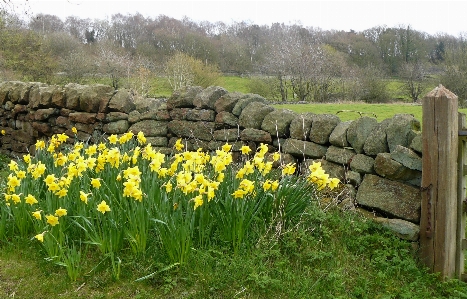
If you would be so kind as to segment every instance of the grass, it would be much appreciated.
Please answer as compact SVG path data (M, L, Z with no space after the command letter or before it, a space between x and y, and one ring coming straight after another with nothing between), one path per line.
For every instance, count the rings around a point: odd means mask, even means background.
M114 281L105 261L90 275L76 282L70 282L66 277L65 270L44 261L41 252L30 242L14 240L0 243L0 297L29 298L227 298L467 298L467 285L455 280L440 282L436 276L428 273L417 263L410 243L398 239L384 229L356 213L342 212L337 209L323 210L316 206L311 210L298 228L284 234L279 238L268 238L252 250L234 256L220 247L198 251L186 266L176 267L163 271L166 265L162 263L163 258L149 250L143 263L123 258L125 268L129 269L119 281ZM138 278L161 269L159 273L144 281L134 282ZM86 271L99 262L90 253Z
M281 109L288 109L299 113L310 112L318 114L337 114L342 121L353 120L363 116L375 117L379 122L387 118L391 118L396 114L404 113L411 114L417 119L421 121L422 119L422 105L417 105L400 103L390 104L376 104L354 103L347 103L337 104L333 103L331 104L292 104L274 105L274 107ZM467 108L463 108L458 111L467 114Z
M157 248L157 244L150 244L143 257L135 258L130 254L121 256L123 271L119 281L113 278L109 259L102 260L99 254L92 250L85 251L84 275L75 282L69 281L65 269L43 259L46 255L36 241L16 238L0 238L0 298L195 298L394 298L467 298L467 285L456 280L440 281L436 275L430 274L418 263L412 244L401 240L385 229L355 212L345 212L332 205L314 202L295 228L279 234L275 231L270 232L250 250L241 250L237 255L221 244L214 244L208 248L197 250L183 266L171 265L166 255ZM0 161L0 169L4 174L8 160L4 156ZM135 281L152 273L149 279Z

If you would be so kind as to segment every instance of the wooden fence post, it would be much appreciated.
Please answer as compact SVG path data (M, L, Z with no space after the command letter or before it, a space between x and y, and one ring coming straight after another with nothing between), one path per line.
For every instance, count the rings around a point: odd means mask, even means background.
M460 112L458 115L459 138L458 151L458 170L457 195L458 199L457 206L457 231L456 242L457 240L456 249L456 278L460 279L465 281L466 278L464 274L464 258L465 260L464 251L466 238L465 235L466 215L465 210L466 180L465 176L467 172L466 146L467 137L466 132L467 126L466 115Z
M422 261L434 272L440 272L441 278L452 277L456 274L456 244L457 222L457 169L458 147L458 97L441 85L426 95L423 99L423 123L422 130L423 146L422 195L420 229L420 252Z

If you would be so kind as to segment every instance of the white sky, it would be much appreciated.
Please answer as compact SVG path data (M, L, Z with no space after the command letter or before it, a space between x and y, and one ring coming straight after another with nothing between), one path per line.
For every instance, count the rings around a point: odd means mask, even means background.
M431 34L446 33L457 36L462 32L467 32L467 1L380 1L376 0L370 1L331 0L325 1L290 1L280 0L276 1L246 0L229 1L225 0L212 1L176 0L169 1L155 0L140 1L96 0L29 0L31 14L41 13L54 14L64 19L71 14L82 18L105 19L115 13L130 14L138 12L147 17L156 17L161 14L178 19L186 16L195 21L208 21L213 23L219 21L229 24L233 22L248 21L260 25L270 25L275 22L288 24L299 23L307 27L318 27L325 30L350 30L361 31L379 25L386 25L390 27L401 25L410 25L413 29ZM24 2L24 0L13 0L13 2Z

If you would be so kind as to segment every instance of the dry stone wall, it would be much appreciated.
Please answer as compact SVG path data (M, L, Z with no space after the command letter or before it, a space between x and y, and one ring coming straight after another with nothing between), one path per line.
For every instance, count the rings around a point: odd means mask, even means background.
M183 138L188 150L215 150L227 142L233 144L232 151L239 151L242 145L249 145L254 151L261 142L267 144L271 151L281 151L283 163L297 163L300 173L306 173L309 163L319 160L326 171L346 184L346 193L351 195L344 199L343 205L351 206L355 204L385 216L376 220L395 231L402 238L413 240L418 238L421 196L420 192L422 143L420 129L420 122L411 115L401 114L379 122L375 118L363 117L356 120L343 122L334 114L297 113L273 108L265 98L258 95L229 92L220 87L212 86L207 88L191 87L175 92L169 99L139 98L130 90L116 90L104 85L87 86L76 84L61 86L10 81L0 83L0 130L4 130L5 135L1 136L0 149L2 153L15 157L34 151L33 144L39 139L62 133L72 136L71 127L77 127L79 140L90 142L96 142L111 134L122 134L129 131L144 133L149 143L161 152L170 153L173 145L178 138Z

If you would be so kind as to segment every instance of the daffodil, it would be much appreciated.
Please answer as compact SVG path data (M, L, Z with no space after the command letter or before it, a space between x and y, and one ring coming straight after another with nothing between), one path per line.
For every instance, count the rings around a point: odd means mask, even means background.
M175 144L174 146L177 151L179 151L183 150L184 146L181 142L181 139L178 139Z
M71 130L74 134L77 134L77 130L76 127L72 127Z
M172 183L170 181L165 184L165 189L167 193L170 193L172 191L173 187Z
M99 178L92 178L91 181L91 185L95 188L97 189L100 188L101 185L100 180Z
M87 194L82 191L80 191L80 200L84 202L86 205L88 201L88 196L92 193L87 193Z
M60 208L55 211L55 216L61 217L67 215L67 210L60 207Z
M227 143L222 146L222 150L225 152L229 152L231 149L232 147L233 146Z
M99 205L98 203L97 210L103 214L105 214L107 212L111 211L110 207L109 207L105 201L102 201Z
M199 207L203 205L204 201L203 200L202 195L199 195L194 198L193 197L194 205L194 210L195 210Z
M36 212L32 212L32 215L35 219L40 220L42 219L41 215L41 211L34 211Z
M9 164L8 164L10 171L17 171L18 169L18 165L16 161L12 160L11 160Z
M6 131L2 129L1 131L1 135L5 135L6 133Z
M118 140L118 139L117 135L113 134L109 136L108 140L110 144L116 144Z
M251 152L251 148L248 146L245 145L241 147L241 151L243 155L246 155L250 153Z
M36 235L35 236L35 237L38 241L43 242L44 240L44 233L46 232L41 233Z
M25 197L25 202L28 204L32 205L38 203L37 199L32 195L31 194L27 194L29 195Z
M44 149L45 147L45 142L42 140L38 140L35 144L35 148L38 149Z
M12 194L11 196L11 200L16 204L20 203L21 202L21 198L20 195L22 194L17 195L19 194Z
M46 216L47 222L47 223L51 225L51 226L55 226L55 225L59 224L59 218L53 215L48 215Z
M295 165L294 165L290 163L286 165L282 170L282 175L292 175L294 174L296 169Z
M139 132L137 135L137 139L140 144L144 144L146 143L146 139L143 132Z
M341 181L337 178L331 178L328 183L329 188L332 190L336 187L337 187L340 182Z
M23 161L28 164L32 163L31 162L31 158L30 154L25 155L23 157Z

